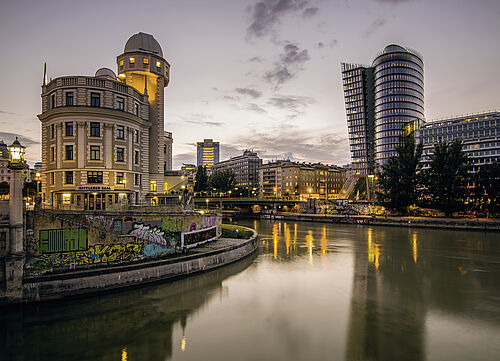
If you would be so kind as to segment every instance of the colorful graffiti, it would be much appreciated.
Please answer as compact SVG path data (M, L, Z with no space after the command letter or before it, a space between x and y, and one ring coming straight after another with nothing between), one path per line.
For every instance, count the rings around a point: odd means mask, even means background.
M175 248L180 245L180 232L167 232L155 226L150 225L141 223L132 223L132 230L129 231L129 235L135 236L140 239L150 242L155 243L161 246L168 246L172 248Z
M215 217L205 216L199 224L196 224L196 222L191 223L190 227L189 228L189 232L193 231L207 228L212 227L217 225L217 217Z
M67 252L50 254L41 256L40 258L55 268L60 267L69 267L73 269L78 265L82 265L104 263L130 261L143 258L143 252L144 246L139 243L129 243L125 244L114 244L108 245L100 244L92 246L87 251Z
M87 230L82 228L65 228L63 229L41 230L39 232L40 252L42 253L65 252L87 250Z
M155 244L149 244L144 247L144 253L147 257L151 257L165 252L173 252L176 250L174 249L163 248Z
M217 228L216 226L206 229L196 230L198 231L187 232L183 233L182 237L183 239L183 246L188 248L196 245L216 238L217 236Z
M162 228L164 231L173 232L181 232L183 223L182 219L176 219L162 218Z

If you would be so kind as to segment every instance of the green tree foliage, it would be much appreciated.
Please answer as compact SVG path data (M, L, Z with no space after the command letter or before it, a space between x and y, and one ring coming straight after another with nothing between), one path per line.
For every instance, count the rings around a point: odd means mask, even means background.
M227 192L235 188L236 182L236 177L234 173L230 170L224 170L220 171L213 172L209 179L209 183L211 187L216 189L219 192Z
M467 185L470 179L468 171L469 165L468 157L462 149L462 141L458 139L450 143L442 142L435 145L434 153L431 157L430 165L430 169L425 172L425 178L426 192L433 205L438 209L444 212L446 216L451 216L453 212L464 208L464 203L467 196Z
M207 174L206 167L202 166L198 166L195 180L194 191L196 192L200 192L208 190L208 178Z
M498 213L500 210L500 164L498 161L494 163L485 165L480 168L480 171L476 175L476 184L477 194L480 201L491 213Z
M404 137L403 143L396 147L397 155L389 160L382 168L383 168L378 180L378 186L379 190L377 194L379 201L383 203L386 207L402 214L407 214L409 206L415 203L418 197L417 187L419 180L418 171L421 169L420 160L422 153L422 144L416 145L413 136Z
M0 182L0 195L6 195L10 193L10 187L9 183L4 181L5 182Z

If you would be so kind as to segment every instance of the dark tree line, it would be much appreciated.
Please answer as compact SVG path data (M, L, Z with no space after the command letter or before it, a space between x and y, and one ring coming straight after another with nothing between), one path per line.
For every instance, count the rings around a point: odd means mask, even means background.
M209 177L205 166L198 166L195 182L194 191L199 192L211 191L215 189L215 191L225 193L230 191L234 189L236 184L236 178L235 173L229 170L217 171L213 172Z
M443 211L446 216L451 216L453 212L461 210L486 210L496 214L500 209L500 163L485 164L477 174L470 173L470 162L462 147L462 140L456 140L448 143L440 142L435 146L427 169L422 169L422 144L416 145L413 137L404 137L403 143L396 147L397 156L390 159L382 168L378 181L378 201L391 210L403 215L407 214L410 206L415 205L427 206Z

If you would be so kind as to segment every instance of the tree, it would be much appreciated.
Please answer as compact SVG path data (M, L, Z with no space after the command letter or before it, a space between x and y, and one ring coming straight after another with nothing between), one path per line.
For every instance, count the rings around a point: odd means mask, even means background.
M208 178L206 170L206 167L200 165L199 167L198 165L195 181L194 191L196 192L200 192L205 191L208 189Z
M396 211L402 214L407 214L409 206L415 203L418 197L417 186L419 182L418 171L421 169L420 160L423 148L421 144L416 145L413 136L404 137L403 143L396 147L397 155L389 160L382 168L382 172L379 177L378 182L379 191L377 193L378 199L388 208Z
M476 175L475 181L477 190L476 193L479 197L481 202L485 204L487 208L490 212L497 213L500 209L500 162L496 162L491 164L487 164L481 167L479 171Z
M209 183L211 187L216 189L219 192L227 192L231 190L235 187L236 183L236 177L234 173L230 170L219 171L213 172L209 179Z
M24 182L23 191L22 189L23 195L24 197L28 196L29 197L35 197L36 195L37 186L35 182L26 182L25 184Z
M431 157L430 164L430 169L425 172L425 178L426 192L434 206L444 212L446 216L451 216L454 211L464 207L464 203L467 195L467 185L470 179L468 171L469 163L468 157L462 149L462 143L460 139L456 139L450 143L440 142L434 146L434 153Z

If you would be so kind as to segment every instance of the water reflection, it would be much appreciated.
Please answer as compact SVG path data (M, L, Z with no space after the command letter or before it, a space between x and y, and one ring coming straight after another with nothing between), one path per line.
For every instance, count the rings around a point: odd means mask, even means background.
M0 328L2 332L0 339L0 359L11 360L123 360L166 360L171 358L173 350L173 330L175 325L180 325L183 333L180 346L176 346L185 352L187 342L185 333L189 320L202 310L214 296L227 297L227 292L223 289L222 282L229 277L242 271L252 263L256 256L252 256L234 264L198 276L160 285L98 297L36 305L26 305L22 308L2 309L0 315Z

